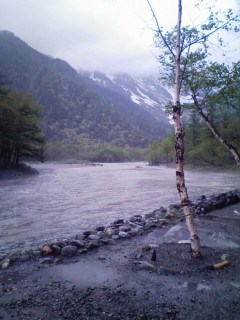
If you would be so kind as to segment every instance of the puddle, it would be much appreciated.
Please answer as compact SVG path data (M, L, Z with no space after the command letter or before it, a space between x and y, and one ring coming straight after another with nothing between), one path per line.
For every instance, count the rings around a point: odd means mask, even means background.
M204 246L219 248L240 248L240 236L239 230L230 225L229 220L234 220L234 224L236 219L239 224L239 219L232 218L228 219L224 219L216 217L216 223L212 224L206 224L206 220L204 217L204 225L200 219L197 223L198 233L201 241L201 245ZM183 224L172 226L168 231L163 234L161 229L157 229L150 234L147 238L147 241L151 243L167 243L176 242L184 240L189 240L189 233L187 227ZM218 220L226 221L226 230L222 230L223 228L221 223L221 228L219 228Z
M202 220L207 220L214 221L226 224L229 224L233 226L240 227L240 218L238 217L231 217L221 216L209 215L207 216L201 217ZM237 211L234 211L235 215L236 213L237 215ZM238 213L239 216L240 214L240 213Z
M93 262L95 263L83 262L78 262L74 264L64 265L59 265L50 271L52 277L56 280L62 280L68 281L78 286L91 286L102 284L106 282L112 282L120 277L118 275L110 266L102 265L104 264Z

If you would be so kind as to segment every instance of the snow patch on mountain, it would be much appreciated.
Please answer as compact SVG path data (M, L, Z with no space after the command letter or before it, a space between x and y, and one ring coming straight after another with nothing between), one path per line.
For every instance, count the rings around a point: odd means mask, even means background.
M139 100L139 96L138 96L132 92L130 92L131 96L131 99L133 102L138 104L141 105L141 102Z
M95 72L88 75L88 77L100 86L108 89L121 95L125 98L138 105L142 108L146 110L154 117L159 120L168 119L167 115L164 111L166 105L172 98L171 94L165 88L161 86L159 82L156 78L152 76L142 77L132 77L127 74L104 74L99 72Z

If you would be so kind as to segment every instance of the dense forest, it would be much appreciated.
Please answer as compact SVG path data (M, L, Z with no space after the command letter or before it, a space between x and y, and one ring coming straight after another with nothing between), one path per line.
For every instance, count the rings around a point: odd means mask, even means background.
M185 144L185 153L184 155L185 163L194 166L218 167L235 166L235 161L231 155L220 143L214 136L195 110L190 110L184 119L183 126L185 134L184 138ZM232 143L239 152L240 150L240 112L239 108L231 109L227 109L218 111L214 110L210 116L216 127L220 131L224 138ZM162 163L169 164L175 161L174 135L173 133L166 138L158 140L151 145L149 155L149 162L153 165L157 165Z
M3 168L19 166L19 162L22 158L35 159L42 161L44 160L45 140L42 132L40 115L41 111L41 107L34 102L31 94L7 90L2 86L0 89L0 164Z

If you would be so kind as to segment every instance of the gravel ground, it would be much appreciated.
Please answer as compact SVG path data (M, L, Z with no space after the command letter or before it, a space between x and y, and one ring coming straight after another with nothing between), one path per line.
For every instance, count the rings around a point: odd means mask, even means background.
M206 244L207 237L212 241L219 230L219 238L225 237L225 244L230 242L230 245L219 244L218 240L210 246L202 246L202 258L191 258L189 244L178 244L178 240L175 236L176 230L182 238L181 230L185 229L183 223L176 226L169 226L138 235L130 239L119 240L88 253L53 264L44 264L42 260L37 257L26 262L16 263L4 270L0 270L0 319L34 320L77 319L98 319L140 319L151 320L155 319L194 320L238 320L240 313L240 289L239 220L235 217L234 223L216 217L219 212L222 217L229 213L240 209L239 204L212 214L206 219L199 219L198 224L200 235L204 235ZM222 261L231 260L230 265L220 269L211 270L205 267ZM170 233L177 239L166 241Z

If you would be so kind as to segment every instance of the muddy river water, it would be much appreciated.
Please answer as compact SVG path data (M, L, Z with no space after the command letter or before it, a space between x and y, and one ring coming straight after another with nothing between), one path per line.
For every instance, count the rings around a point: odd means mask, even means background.
M0 256L7 252L26 249L49 240L73 236L99 225L105 225L120 217L127 218L135 214L144 214L159 207L178 202L178 197L175 185L175 169L164 166L151 167L144 163L123 163L119 164L106 164L99 166L48 164L43 164L34 166L40 173L40 175L21 178L14 178L0 181ZM227 173L196 171L186 171L186 183L191 199L195 199L203 194L208 195L223 192L240 187L240 173Z

